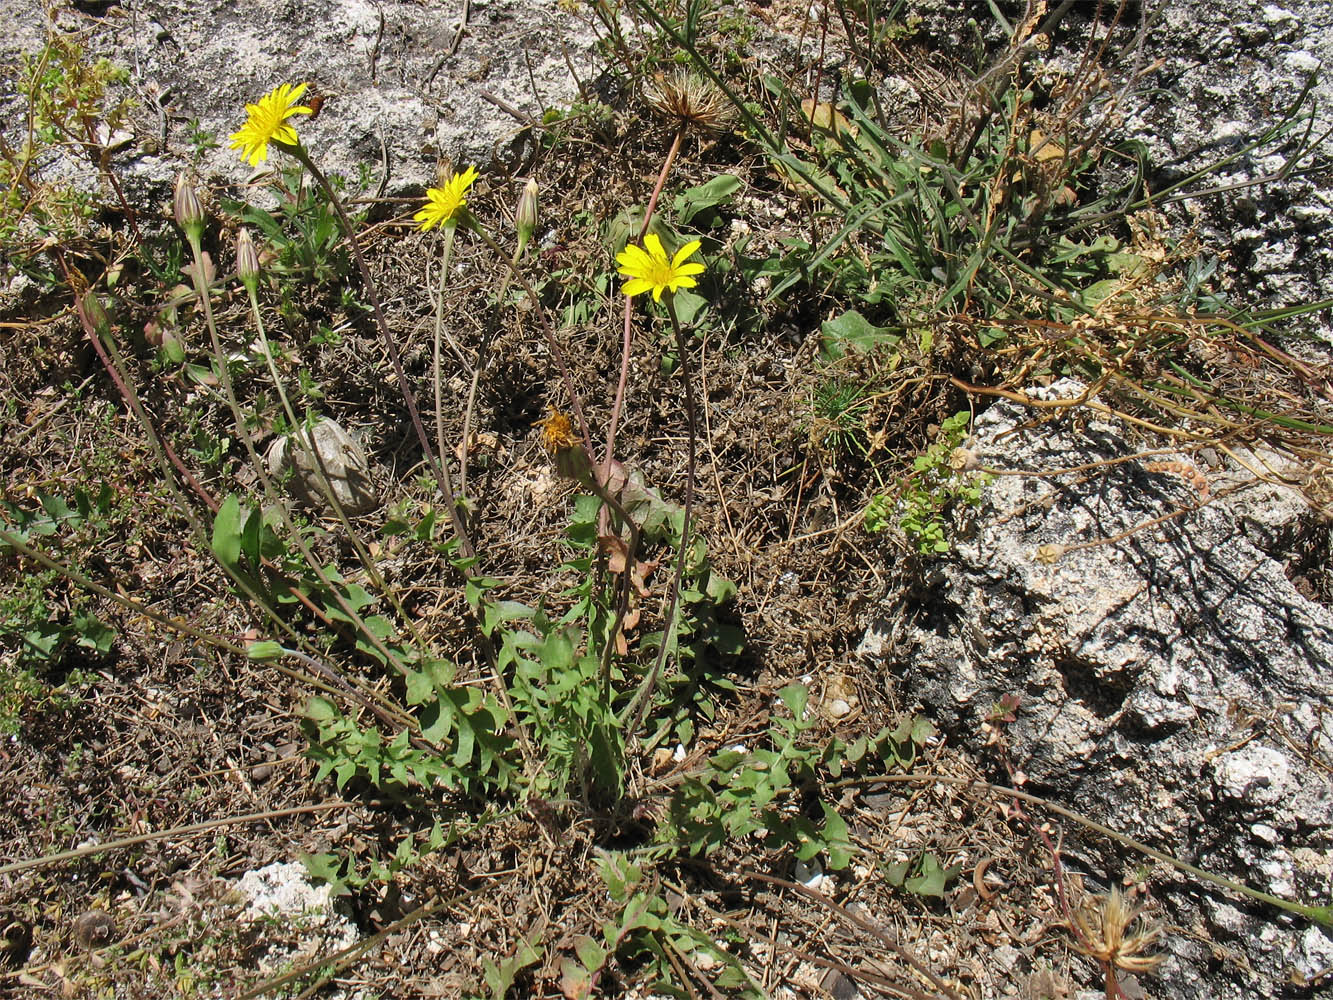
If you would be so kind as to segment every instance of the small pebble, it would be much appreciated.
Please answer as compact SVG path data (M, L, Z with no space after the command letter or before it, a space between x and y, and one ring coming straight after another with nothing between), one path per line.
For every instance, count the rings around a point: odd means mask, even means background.
M73 935L76 942L80 947L87 949L104 947L112 942L115 932L115 923L110 914L102 910L88 910L77 917L73 925Z

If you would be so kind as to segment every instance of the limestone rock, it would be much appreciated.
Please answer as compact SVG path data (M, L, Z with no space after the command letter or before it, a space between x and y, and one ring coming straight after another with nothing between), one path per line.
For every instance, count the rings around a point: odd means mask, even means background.
M371 480L369 462L359 442L336 421L324 418L310 429L317 455L311 452L308 439L295 444L290 436L279 437L269 448L266 458L270 475L276 478L292 473L287 479L287 487L298 500L310 506L331 509L321 485L321 463L337 500L347 515L364 514L378 507L380 502Z
M1198 479L1147 468L1148 458L1055 477L998 476L989 487L972 537L956 540L954 551L865 638L861 655L886 661L907 696L926 704L949 739L984 750L981 723L1005 694L1021 698L1016 721L1005 728L1014 764L1030 777L1029 788L1162 850L1279 895L1317 902L1329 897L1328 865L1333 835L1333 784L1308 749L1333 742L1333 612L1301 595L1283 567L1319 545L1327 563L1328 531L1309 521L1299 500L1284 487L1261 484L1225 492L1227 473L1214 475L1211 503L1199 507ZM1002 402L977 419L975 447L983 464L994 468L1052 470L1122 458L1137 451L1120 425L1084 411L1064 412L1032 427L1030 410ZM1276 984L1285 972L1273 951L1249 956L1256 969ZM1185 512L1108 544L1094 544L1181 509ZM1207 995L1233 996L1221 980L1207 984ZM1265 921L1250 919L1246 941L1253 945ZM1269 924L1281 924L1277 910L1262 915ZM1280 526L1271 519L1281 509L1290 519ZM1076 385L1051 387L1072 395Z

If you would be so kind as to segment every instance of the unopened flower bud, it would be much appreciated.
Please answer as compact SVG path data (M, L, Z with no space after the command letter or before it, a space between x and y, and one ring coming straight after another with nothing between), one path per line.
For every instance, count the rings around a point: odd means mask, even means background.
M192 183L183 171L178 176L175 187L173 206L175 218L190 239L197 242L201 238L204 219L203 207Z
M516 214L516 227L518 235L518 252L520 256L534 234L538 219L538 197L539 189L535 179L529 179L526 183L520 197Z
M82 309L94 331L101 337L107 337L110 333L110 319L106 310L97 294L90 289L84 295L82 299Z
M242 227L239 231L236 241L236 258L237 274L240 280L249 292L253 294L256 288L260 271L259 257L253 241L247 228Z

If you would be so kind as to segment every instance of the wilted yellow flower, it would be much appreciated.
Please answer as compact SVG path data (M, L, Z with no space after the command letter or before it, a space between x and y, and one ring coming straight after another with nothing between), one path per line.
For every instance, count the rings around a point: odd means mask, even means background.
M547 417L541 421L543 446L553 457L560 452L574 447L578 444L578 440L573 433L570 418L552 407Z
M686 260L700 248L700 240L689 241L669 260L657 234L648 233L644 239L644 247L628 245L617 256L620 274L628 279L623 288L624 294L631 297L651 289L655 301L660 301L662 292L694 287L697 283L692 276L706 271L703 264Z
M249 116L244 126L230 136L230 148L240 150L242 159L256 167L266 160L270 141L292 146L298 143L298 135L287 120L295 114L312 114L312 108L297 104L307 87L306 82L295 86L288 84L280 85L256 103L245 105Z
M427 204L412 217L420 224L420 229L426 231L437 225L446 225L455 224L460 211L467 203L464 195L479 174L475 168L471 166L461 174L455 173L443 187L427 189Z
M573 431L570 418L552 407L548 416L540 422L542 430L542 443L555 462L558 473L562 476L588 486L595 482L592 462L585 447Z

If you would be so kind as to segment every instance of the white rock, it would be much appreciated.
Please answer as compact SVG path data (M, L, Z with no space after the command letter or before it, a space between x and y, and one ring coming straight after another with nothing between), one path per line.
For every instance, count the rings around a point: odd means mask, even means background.
M291 436L280 437L269 447L266 458L269 474L275 477L291 472L287 487L297 499L312 506L329 507L322 484L321 462L333 494L345 512L350 515L366 513L378 507L380 502L372 484L368 460L359 442L336 421L326 418L316 423L308 432L303 431L300 443L294 443ZM310 447L310 437L314 437L315 456Z

